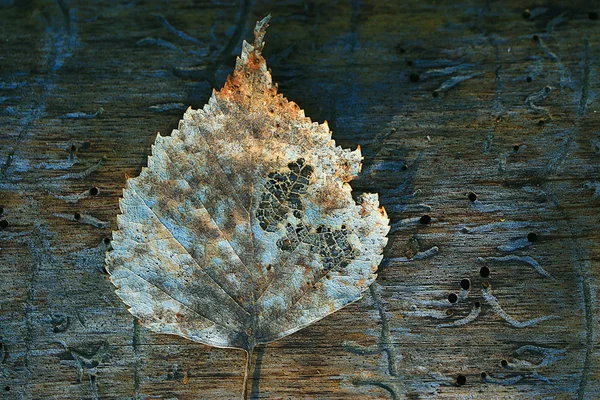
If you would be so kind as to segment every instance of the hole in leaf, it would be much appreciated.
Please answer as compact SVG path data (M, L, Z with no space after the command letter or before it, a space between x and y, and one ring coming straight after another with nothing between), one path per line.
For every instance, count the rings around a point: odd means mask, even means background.
M490 269L488 267L484 266L480 268L480 275L485 278L489 276L490 274Z
M458 296L454 293L450 293L448 296L448 301L453 304L457 302L458 298Z

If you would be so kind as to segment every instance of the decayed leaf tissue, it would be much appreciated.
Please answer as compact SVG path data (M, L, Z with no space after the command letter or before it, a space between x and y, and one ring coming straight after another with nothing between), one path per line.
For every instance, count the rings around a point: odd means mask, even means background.
M148 164L137 177L128 179L120 205L119 230L113 233L112 252L107 253L107 265L118 294L142 324L156 332L177 335L212 346L244 349L250 361L253 348L293 333L359 299L375 278L389 228L387 215L378 202L378 194L364 194L355 203L348 182L355 178L361 166L360 148L354 151L336 147L327 124L313 123L297 105L278 94L261 53L268 17L256 24L254 45L244 42L234 71L220 91L214 91L207 105L201 110L188 109L170 137L157 136Z

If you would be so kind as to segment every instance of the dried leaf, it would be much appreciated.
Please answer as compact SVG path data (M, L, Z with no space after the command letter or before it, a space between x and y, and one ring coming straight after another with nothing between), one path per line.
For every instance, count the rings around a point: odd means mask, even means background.
M355 178L361 167L360 148L352 151L336 147L327 124L313 123L296 104L279 95L261 53L269 16L256 24L254 45L244 43L233 74L219 92L214 91L207 105L201 110L188 109L170 137L157 136L148 164L136 178L128 179L120 205L122 213L117 219L119 230L113 233L112 250L107 256L108 271L119 295L142 324L159 333L175 334L212 346L243 349L250 353L255 345L280 339L322 318L359 299L376 277L375 273L387 241L388 219L375 194L362 194L358 204L353 200L348 182Z

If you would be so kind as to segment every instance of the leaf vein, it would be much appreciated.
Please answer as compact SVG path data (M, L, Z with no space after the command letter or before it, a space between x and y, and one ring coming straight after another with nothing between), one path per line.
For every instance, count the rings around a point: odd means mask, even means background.
M209 317L204 315L200 312L191 306L185 303L181 300L175 297L169 293L164 289L155 283L149 281L145 278L141 276L131 269L127 267L124 264L119 266L119 268L123 268L131 272L135 276L163 293L167 296L194 313L216 325L220 326L235 332L237 331L237 328L229 326L223 323L215 321L215 320ZM127 303L131 306L133 305ZM203 330L208 328L204 328Z
M172 233L166 226L159 216L156 213L147 203L145 199L136 191L134 185L129 185L135 195L139 197L142 201L145 207L147 207L157 219L165 229L183 250L190 258L200 271L206 274L211 280L214 283L231 299L233 300L236 305L247 314L250 315L252 314L247 310L209 273L197 263L197 262L189 253L185 247ZM221 230L217 226L217 229ZM212 221L212 215L211 218Z
M250 277L252 283L254 286L254 281L251 270L241 258L239 254L231 244L230 239L222 230L218 225L208 210L203 206L211 220L214 225L225 240L233 253L247 271ZM180 175L182 180L184 180L189 186L189 182L182 175L180 170L176 166L177 164L173 162L173 161L169 156L165 150L164 154L171 163L176 168ZM245 209L243 205L240 206ZM191 154L196 154L195 152ZM251 231L251 225L250 228Z

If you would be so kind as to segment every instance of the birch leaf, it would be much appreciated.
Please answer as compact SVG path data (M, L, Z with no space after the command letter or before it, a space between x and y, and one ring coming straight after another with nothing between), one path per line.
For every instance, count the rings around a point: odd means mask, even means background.
M256 24L254 44L244 43L234 71L220 91L214 91L207 105L201 110L188 109L171 136L157 135L148 164L137 177L128 179L120 203L121 214L117 217L119 230L113 233L112 252L107 254L107 268L117 293L143 325L156 332L177 335L212 346L242 349L250 353L256 345L271 342L293 333L359 299L375 278L389 228L387 215L378 202L378 194L364 194L355 203L348 182L355 178L361 167L360 147L354 151L336 147L327 124L312 123L298 105L279 95L261 53L268 17Z

